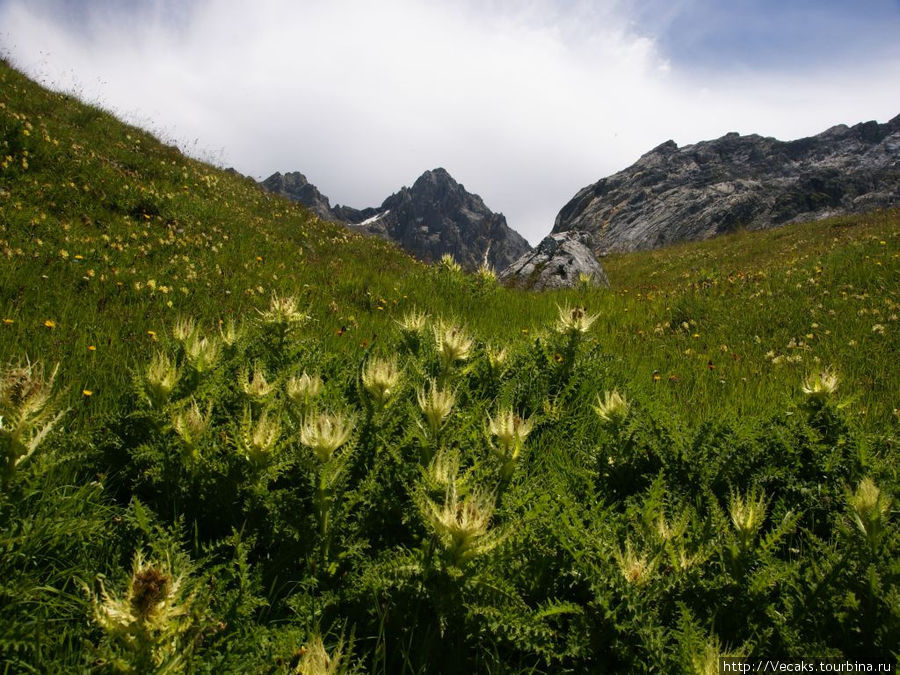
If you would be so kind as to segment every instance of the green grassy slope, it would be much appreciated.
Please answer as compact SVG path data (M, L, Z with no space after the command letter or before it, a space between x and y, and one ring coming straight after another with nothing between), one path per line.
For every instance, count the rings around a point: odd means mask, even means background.
M603 259L613 288L533 294L500 288L494 281L417 263L391 246L316 220L305 209L259 191L253 182L188 158L104 112L40 88L0 63L0 366L0 460L0 661L11 672L547 672L714 672L717 656L900 658L900 529L897 524L900 286L900 213L895 211L801 225ZM272 296L294 298L306 318L296 324L266 314ZM561 307L584 306L596 319L584 332L558 323ZM804 378L829 366L839 375L838 388L802 393ZM426 315L423 329L403 332L397 323L416 308ZM27 359L44 363L44 379L20 367ZM428 395L433 389L454 395L444 410ZM603 394L615 388L631 402L617 406ZM52 396L45 386L54 363L61 365ZM239 339L219 339L235 323ZM318 388L300 373L322 377Z
M1 66L3 162L0 198L0 245L2 249L0 355L61 361L73 392L93 391L92 407L105 409L128 367L152 347L152 336L182 313L213 322L251 315L275 292L297 295L315 318L319 337L329 337L329 348L355 348L391 330L392 322L415 305L434 314L459 314L486 339L532 336L554 316L558 302L582 303L603 314L596 336L614 357L622 385L673 406L688 400L699 417L718 410L746 413L765 409L774 396L789 394L805 372L818 364L833 365L861 399L856 412L871 425L887 424L900 395L896 354L900 255L900 214L892 212L729 236L706 242L605 259L614 292L575 292L537 296L437 281L416 263L388 245L312 219L304 209L260 192L252 182L190 159L99 110L39 88L5 65Z

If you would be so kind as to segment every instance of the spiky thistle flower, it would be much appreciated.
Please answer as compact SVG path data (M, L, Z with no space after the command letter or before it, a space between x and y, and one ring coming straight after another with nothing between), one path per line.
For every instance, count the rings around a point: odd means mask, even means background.
M576 335L586 333L599 316L598 314L588 314L585 308L576 306L572 307L566 305L558 308L559 316L556 326L557 332L566 335Z
M336 675L343 671L344 647L343 635L330 655L325 647L321 635L316 634L306 644L296 668L292 672L296 675Z
M451 274L459 274L462 272L462 268L450 253L444 253L439 262L440 269Z
M197 331L194 331L186 340L184 344L185 354L189 364L199 373L203 373L214 367L219 358L221 351L221 347L217 339L213 337L201 337Z
M458 493L456 481L452 480L448 485L443 502L438 504L428 498L424 498L421 508L423 517L445 549L454 565L458 566L475 557L491 550L502 541L499 531L490 529L490 524L495 508L495 493L475 488L461 500Z
M634 549L630 540L626 540L626 544L624 550L616 551L615 556L619 569L624 578L628 583L641 586L647 583L650 579L654 570L654 562L648 557L646 553L639 555Z
M328 462L332 457L337 449L349 440L354 424L352 418L345 418L340 414L320 413L313 417L307 418L302 425L300 431L300 439L302 444L310 448L318 460L323 464Z
M189 449L194 450L198 442L207 432L210 421L213 402L209 401L204 414L193 398L189 407L180 410L172 414L172 427Z
M404 336L415 336L420 335L424 331L427 324L427 315L423 312L414 309L407 313L399 320L395 322Z
M729 503L729 513L742 547L747 548L761 527L765 519L767 510L766 495L762 492L751 491L746 497L732 492Z
M508 409L499 412L495 417L488 416L488 433L496 439L499 447L495 449L502 458L513 460L517 459L524 445L525 440L533 429L533 420L522 418Z
M294 404L305 408L309 406L312 400L320 394L323 386L323 380L317 375L310 375L304 371L300 377L293 376L285 383L285 391L288 398Z
M850 504L853 510L853 518L858 528L873 547L878 543L890 510L891 499L881 491L869 476L860 481L855 492L850 497Z
M489 366L495 373L501 370L506 363L509 353L506 347L497 348L491 347L486 348L486 354Z
M173 337L178 341L183 343L188 341L193 336L197 330L197 326L195 320L191 317L180 317L174 324L172 328Z
M810 373L804 380L802 388L803 393L813 400L821 401L827 398L835 392L839 383L839 377L834 371L829 368L822 371Z
M261 402L266 400L273 392L275 388L273 384L269 383L259 363L254 363L254 369L251 375L245 368L241 373L239 381L243 393L249 398L255 402Z
M497 275L495 270L488 263L484 262L477 268L476 277L481 283L486 285L495 283L497 280Z
M160 407L166 403L180 378L180 373L176 363L165 353L160 351L155 354L145 372L144 379L144 386L146 394L152 405Z
M270 324L285 327L296 325L305 321L310 317L298 310L297 299L291 296L283 296L273 293L270 300L269 308L265 311L257 310L264 322Z
M424 387L417 391L417 398L419 406L427 421L432 434L437 434L441 428L445 420L449 415L455 403L455 395L453 391L448 389L439 389L436 381L432 378L427 393Z
M222 344L226 347L233 347L240 338L241 332L233 319L230 319L226 322L219 322L219 337Z
M281 424L277 417L269 418L269 410L264 410L254 422L251 406L245 406L240 431L240 439L241 447L246 457L251 460L262 460L270 456L281 435Z
M190 598L181 598L182 577L175 577L168 563L155 563L145 562L141 551L137 551L133 559L131 579L124 598L119 598L106 590L102 583L100 594L94 598L94 612L97 623L108 633L120 635L130 633L135 625L152 632L170 632L175 622L189 612Z
M363 387L373 399L379 408L383 407L396 391L401 379L401 372L398 368L396 359L384 359L373 357L367 362L362 374Z
M473 341L461 327L441 320L434 327L434 335L442 366L446 370L459 361L465 361L469 356Z
M458 453L454 451L441 450L432 459L428 467L428 476L432 481L445 490L452 484L458 480L459 458Z
M7 480L17 465L26 460L32 454L65 412L57 412L52 392L59 365L55 366L49 377L45 376L42 364L27 362L23 365L10 365L0 377L0 451L4 464L3 479Z
M594 407L595 412L603 423L612 427L619 427L626 419L630 409L630 405L625 397L616 390L611 391L606 391L602 398L598 393L596 404Z

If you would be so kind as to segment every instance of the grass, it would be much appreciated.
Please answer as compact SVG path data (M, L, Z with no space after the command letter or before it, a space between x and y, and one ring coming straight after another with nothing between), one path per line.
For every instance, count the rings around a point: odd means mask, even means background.
M60 363L52 411L24 431L26 442L60 409L67 412L34 455L9 471L0 498L0 655L14 670L219 669L228 672L309 669L311 657L377 672L547 672L702 671L707 655L817 654L896 657L899 535L890 495L897 496L900 211L878 212L604 258L612 288L536 294L506 289L489 280L419 263L379 239L361 237L259 189L253 181L196 161L98 109L36 86L4 63L0 66L0 364ZM140 580L153 579L172 616L158 631L143 619L120 623ZM349 437L327 452L300 431L323 410L343 413L354 425ZM432 328L457 323L473 340L463 360L439 355ZM426 425L418 402L430 383L454 396L451 415ZM284 387L304 371L322 376L323 388L312 409L296 403ZM558 330L559 308L580 306L598 317L585 333ZM837 393L809 396L800 390L807 375L828 368L840 376ZM297 300L299 327L266 314L274 297ZM172 388L147 373L158 354L167 354L179 376ZM631 403L615 414L597 415L598 395L616 389ZM201 334L220 346L208 368L190 354ZM7 368L3 404L15 412L23 385ZM427 314L427 328L403 334L397 323L415 309ZM375 357L397 357L399 380L374 369ZM489 422L502 419L521 436L503 442ZM172 327L189 316L198 330L177 340ZM231 344L218 339L234 323L243 337Z

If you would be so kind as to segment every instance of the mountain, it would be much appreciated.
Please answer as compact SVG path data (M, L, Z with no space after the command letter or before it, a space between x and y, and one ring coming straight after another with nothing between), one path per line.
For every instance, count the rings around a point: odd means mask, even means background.
M329 199L325 196L299 172L291 172L284 174L277 172L260 183L266 190L285 197L293 201L301 203L315 213L320 219L328 221L339 221L332 210Z
M526 240L508 226L504 216L491 211L479 196L468 192L442 167L421 174L411 187L404 187L386 199L380 206L361 209L338 205L331 207L328 200L300 173L274 174L261 183L264 188L309 206L323 219L344 222L354 230L379 236L394 242L414 256L427 262L438 260L443 255L449 253L466 268L475 269L485 260L496 269L503 269L531 249Z
M700 240L740 228L763 229L789 223L868 211L900 204L900 114L887 123L868 122L849 127L840 124L816 136L785 142L757 135L727 134L721 138L679 148L671 139L650 151L628 168L582 189L565 205L556 218L553 232L584 230L596 235L598 252L650 249L678 241Z

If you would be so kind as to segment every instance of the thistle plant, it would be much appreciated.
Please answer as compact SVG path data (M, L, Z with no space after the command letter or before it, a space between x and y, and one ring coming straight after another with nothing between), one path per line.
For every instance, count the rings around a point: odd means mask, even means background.
M120 657L114 660L119 669L129 672L168 672L182 669L184 656L189 652L192 643L187 638L193 624L191 613L192 596L185 596L183 578L174 574L168 561L162 563L146 562L139 550L133 557L131 578L124 597L108 592L101 581L99 594L92 596L95 622L104 630L113 645L119 648Z
M606 391L602 398L598 393L596 404L594 410L602 422L607 426L613 429L619 428L626 420L630 409L630 405L625 397L616 390L611 391Z
M489 366L491 370L495 375L503 369L508 357L508 349L504 347L499 348L489 347L486 350L486 354Z
M765 494L761 492L751 491L748 495L744 496L732 492L729 503L729 512L742 551L747 551L755 538L765 519L767 510L767 504Z
M436 437L450 413L455 403L455 395L453 391L448 389L439 389L437 382L432 378L427 391L424 387L417 391L418 404L427 422L431 434Z
M2 480L4 485L9 481L16 467L30 457L66 411L58 412L52 392L59 365L54 368L49 377L45 376L42 364L26 362L25 365L8 366L6 371L0 376L0 450L2 454L3 468Z
M867 477L860 481L855 492L849 498L852 509L852 517L857 527L870 546L874 550L880 540L890 512L891 499L880 490L871 478Z
M203 373L208 371L214 367L220 357L221 351L221 347L219 341L214 337L201 337L197 331L195 331L187 337L184 343L185 355L190 366L198 373Z
M259 463L265 462L271 455L281 435L281 425L277 417L269 418L269 410L264 410L254 422L251 406L245 406L240 428L240 434L239 438L242 451L248 460Z
M802 389L803 393L811 400L819 403L823 402L836 391L839 383L839 377L831 368L821 371L810 373L803 382Z
M344 648L343 635L330 655L325 647L321 635L315 634L305 645L298 663L292 672L295 675L337 675L348 672L348 665L343 652Z
M414 353L418 353L422 336L424 335L427 324L427 318L426 314L414 309L395 322L400 330L402 341L407 348Z
M475 275L477 280L484 286L492 285L497 282L497 275L495 271L487 262L483 262L476 271Z
M557 307L559 313L559 317L556 324L556 329L558 333L565 335L573 336L583 334L587 332L599 316L598 314L588 314L585 308L581 307L570 307L566 305L561 307Z
M225 347L230 348L234 347L240 338L241 334L241 330L237 326L233 319L230 319L226 322L220 322L219 327L219 338L221 342Z
M439 268L443 271L452 274L462 274L462 268L460 264L456 262L455 258L449 253L444 253L439 262Z
M186 342L194 336L197 331L197 326L195 320L190 317L180 317L174 324L172 328L172 334L175 340L182 343Z
M303 445L309 448L320 463L325 464L331 460L336 450L349 440L354 424L353 420L338 414L320 413L313 417L307 418L301 426L300 433L300 440Z
M396 359L383 359L374 357L367 362L362 373L362 383L365 390L371 397L377 409L382 409L396 392L402 378L401 372L398 368Z
M320 413L306 420L301 427L300 436L301 443L310 449L317 461L315 469L316 483L315 510L319 526L320 559L323 566L327 562L330 545L330 515L334 497L334 486L345 464L346 452L340 457L335 456L335 451L349 440L354 424L353 420L338 414Z
M257 310L260 315L263 322L270 325L285 328L292 327L301 324L309 318L307 315L299 311L296 298L289 296L283 296L273 293L270 300L269 308L266 310Z
M415 309L405 314L400 320L395 321L403 335L415 335L420 334L424 331L427 324L427 318L426 314Z
M254 367L252 374L244 369L239 376L239 383L244 394L254 403L262 403L266 401L275 390L274 385L268 382L264 372L258 362L254 364Z
M452 480L448 485L443 502L439 504L426 497L419 506L424 520L442 545L452 565L460 567L470 560L491 550L502 541L502 536L498 529L489 527L495 508L495 493L475 488L464 497L460 498L457 487L457 480Z
M468 360L474 342L462 328L448 322L440 321L434 327L434 335L442 369L445 374L458 362Z
M209 401L204 414L201 410L196 401L192 399L190 405L172 414L172 427L181 439L188 451L195 459L198 443L206 433L209 427L213 402Z
M145 372L142 384L145 395L152 407L161 407L165 405L178 382L181 375L176 363L165 353L160 351L155 354Z
M646 553L639 555L634 549L630 540L626 540L626 544L624 549L615 551L615 558L621 574L628 583L638 586L642 586L646 584L652 576L655 566L654 561L648 557Z
M496 439L496 445L490 444L493 451L502 462L501 473L504 479L509 478L526 440L533 427L533 421L529 419L524 419L508 409L499 412L495 417L488 416L487 429L488 435Z
M457 452L443 450L434 456L428 466L427 476L430 481L445 491L458 480L459 460L459 456Z
M300 377L294 376L288 379L285 385L285 392L289 401L303 411L305 411L311 406L312 402L321 392L323 385L322 379L317 375L310 375L304 371Z

